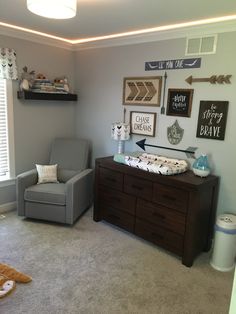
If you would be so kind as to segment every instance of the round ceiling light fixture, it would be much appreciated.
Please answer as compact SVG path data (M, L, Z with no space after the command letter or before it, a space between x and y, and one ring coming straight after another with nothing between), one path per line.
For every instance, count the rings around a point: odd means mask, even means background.
M27 8L33 13L44 17L56 19L66 19L73 18L76 14L76 10L77 0L27 0Z

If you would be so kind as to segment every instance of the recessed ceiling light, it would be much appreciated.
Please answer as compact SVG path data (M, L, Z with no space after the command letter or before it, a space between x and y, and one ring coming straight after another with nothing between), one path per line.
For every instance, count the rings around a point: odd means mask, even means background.
M66 19L73 18L76 14L76 0L27 0L27 8L33 13L44 17L56 19Z

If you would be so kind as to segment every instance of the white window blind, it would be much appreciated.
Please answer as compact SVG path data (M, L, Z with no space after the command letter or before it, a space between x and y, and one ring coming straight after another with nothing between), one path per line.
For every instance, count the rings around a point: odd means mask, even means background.
M8 141L8 129L7 108L7 89L6 80L2 79L0 79L0 180L5 178L5 177L9 176L9 151L8 146L9 148Z

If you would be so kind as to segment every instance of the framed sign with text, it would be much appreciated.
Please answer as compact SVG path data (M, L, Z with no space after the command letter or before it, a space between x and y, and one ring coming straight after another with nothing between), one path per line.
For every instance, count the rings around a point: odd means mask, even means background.
M168 89L167 111L166 115L189 117L191 116L192 101L193 95L193 89Z
M228 107L229 101L200 101L199 115L198 118L197 132L196 136L202 138L214 139L219 140L224 140L225 136L225 132L227 117Z
M143 112L131 111L130 114L130 120L131 130L131 134L136 134L150 136L154 137L155 136L156 122L156 113L150 112Z

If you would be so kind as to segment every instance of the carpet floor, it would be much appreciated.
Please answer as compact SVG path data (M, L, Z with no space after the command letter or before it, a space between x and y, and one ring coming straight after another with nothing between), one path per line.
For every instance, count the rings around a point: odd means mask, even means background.
M6 218L0 221L0 263L7 263L32 276L34 280L28 284L17 284L15 291L5 298L0 300L0 314L7 314L127 314L224 314L228 314L233 277L233 272L224 273L213 270L209 264L209 254L204 253L199 256L191 268L187 268L181 264L180 258L147 242L104 222L95 223L92 219L92 210L90 210L72 227L24 219L17 217L15 212L6 213Z

